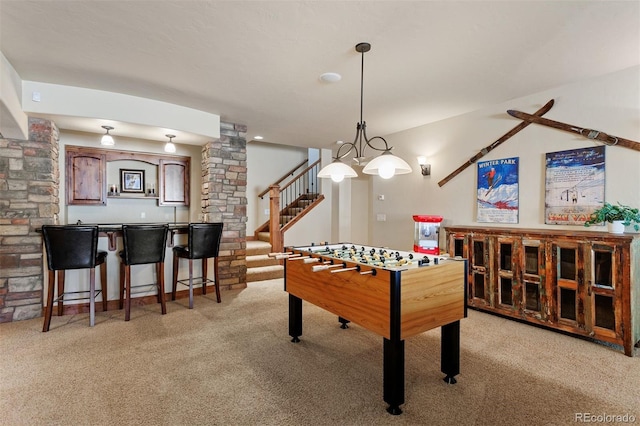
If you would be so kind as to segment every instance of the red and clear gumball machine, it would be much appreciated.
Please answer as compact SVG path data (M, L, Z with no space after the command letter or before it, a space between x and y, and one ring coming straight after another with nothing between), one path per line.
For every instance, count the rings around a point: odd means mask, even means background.
M413 218L415 223L414 240L414 252L423 253L435 255L439 255L439 232L440 224L443 219L443 216L427 215L414 215Z

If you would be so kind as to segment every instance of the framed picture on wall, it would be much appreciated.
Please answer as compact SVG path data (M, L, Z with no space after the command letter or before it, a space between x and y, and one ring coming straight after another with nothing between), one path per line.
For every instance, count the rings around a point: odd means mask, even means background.
M519 157L513 157L480 162L477 163L477 221L487 223L518 223L519 219Z
M121 193L144 193L145 184L144 180L145 178L145 174L144 170L120 169L120 175Z
M570 225L583 226L585 221L589 218L592 212L604 204L605 194L605 145L600 146L547 153L546 158L545 183L545 224Z

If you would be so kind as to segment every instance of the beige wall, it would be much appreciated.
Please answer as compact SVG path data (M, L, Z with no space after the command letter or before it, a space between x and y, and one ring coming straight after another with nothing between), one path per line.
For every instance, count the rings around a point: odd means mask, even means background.
M436 183L484 148L521 122L507 115L507 108L533 113L553 97L555 105L545 116L551 119L596 130L640 142L640 66L583 82L565 86L510 101L468 114L390 135L386 138L394 148L394 153L406 159L414 169L413 173L395 177L387 181L377 177L372 178L372 210L357 204L361 215L367 215L371 223L370 244L387 246L399 249L410 249L413 243L413 214L435 214L445 216L444 224L471 225L476 224L476 167L472 166L440 188ZM481 159L483 160L520 157L520 204L519 223L515 227L577 230L577 226L544 225L544 187L545 153L593 146L597 143L567 132L532 124ZM640 206L640 152L618 147L606 147L606 168L605 201ZM424 177L420 174L416 159L417 155L427 155L432 166L432 176ZM386 222L375 222L378 213L386 214ZM603 230L603 227L579 228L579 230ZM386 196L384 201L377 200L380 194Z

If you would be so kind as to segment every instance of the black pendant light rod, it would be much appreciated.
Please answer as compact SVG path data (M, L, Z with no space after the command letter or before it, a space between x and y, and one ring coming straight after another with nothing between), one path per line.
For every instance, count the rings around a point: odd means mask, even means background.
M356 51L361 52L361 76L360 81L361 79L360 102L360 121L364 126L363 115L363 94L364 88L363 90L364 70L364 53L369 51L371 49L371 45L368 43L360 43L355 46Z
M371 45L366 42L362 42L355 45L355 50L361 54L361 65L360 110L360 120L357 124L357 128L356 135L353 142L343 144L337 151L335 159L342 159L354 151L356 159L361 159L364 155L364 149L367 145L373 150L387 152L391 150L386 141L383 137L377 136L369 139L366 134L366 123L363 119L363 108L364 100L363 96L364 90L364 53L369 51L371 49ZM372 146L370 142L375 139L380 139L385 144L383 149ZM340 155L340 151L345 147L349 147L344 154ZM363 137L365 143L363 147Z

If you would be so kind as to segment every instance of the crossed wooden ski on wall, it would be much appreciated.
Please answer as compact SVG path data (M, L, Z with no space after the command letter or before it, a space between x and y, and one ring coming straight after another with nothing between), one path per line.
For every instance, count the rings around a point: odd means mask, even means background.
M507 110L508 114L512 116L523 120L566 131L573 133L576 133L586 138L594 140L598 140L609 146L619 146L638 151L640 151L640 143L630 140L609 135L603 132L591 129L583 128L529 114L514 110Z
M609 146L619 146L638 151L640 151L640 143L628 139L612 136L600 131L579 127L541 117L555 104L553 99L533 114L526 113L515 110L507 110L508 114L524 121L483 149L453 172L437 183L441 187L479 159L530 124L535 123L581 135L586 138L594 140L598 140Z

